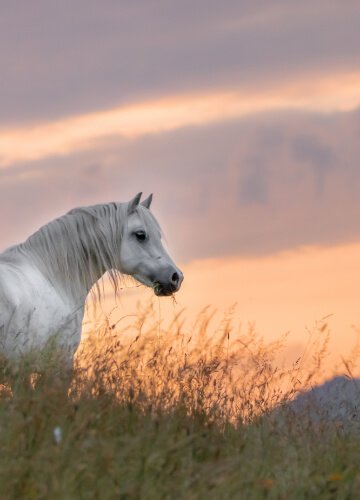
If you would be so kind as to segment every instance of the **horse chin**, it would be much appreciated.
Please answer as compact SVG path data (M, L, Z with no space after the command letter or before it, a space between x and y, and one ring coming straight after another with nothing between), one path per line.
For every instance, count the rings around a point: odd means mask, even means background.
M157 283L158 284L155 284L153 288L156 296L169 296L173 295L175 290L171 287L168 288L161 285Z
M133 276L138 282L147 287L149 287L153 289L155 295L160 297L165 296L169 296L173 295L174 291L172 287L168 287L159 283L160 282L152 282L142 276L134 275Z
M154 289L154 291L155 295L161 297L165 296L169 296L173 295L173 292L162 290Z

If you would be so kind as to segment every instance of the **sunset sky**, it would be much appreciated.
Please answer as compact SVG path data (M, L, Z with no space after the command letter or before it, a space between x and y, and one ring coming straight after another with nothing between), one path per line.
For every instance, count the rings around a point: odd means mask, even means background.
M190 316L208 303L221 310L236 302L239 321L245 325L254 321L261 334L270 339L290 330L292 346L300 351L314 322L329 314L333 352L343 352L354 342L360 323L360 2L320 0L297 2L257 0L137 1L54 0L18 1L2 3L0 19L0 209L1 219L0 248L20 242L41 225L75 206L111 201L127 201L138 192L154 193L153 211L164 229L169 250L186 275L176 308L186 307ZM136 298L149 298L149 291L138 291ZM164 300L164 310L170 305Z

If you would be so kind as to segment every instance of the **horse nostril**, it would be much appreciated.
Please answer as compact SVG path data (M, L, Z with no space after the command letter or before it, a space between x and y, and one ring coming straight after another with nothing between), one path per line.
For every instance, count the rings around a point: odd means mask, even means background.
M176 273L175 271L171 277L172 282L176 283L176 285L179 281L179 276L177 272Z

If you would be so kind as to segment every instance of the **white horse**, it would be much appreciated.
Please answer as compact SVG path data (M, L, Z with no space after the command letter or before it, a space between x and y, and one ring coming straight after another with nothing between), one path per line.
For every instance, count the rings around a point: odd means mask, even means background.
M183 276L163 247L161 240L161 230L150 209L152 194L140 204L141 192L128 203L111 203L73 209L68 213L42 227L23 243L8 249L0 255L0 351L6 359L15 360L29 352L41 352L51 339L65 354L65 360L71 367L74 354L80 342L82 322L86 297L94 284L99 299L101 290L97 282L107 271L116 292L118 285L117 278L122 274L130 275L143 284L153 288L156 295L163 296L170 295L180 289Z

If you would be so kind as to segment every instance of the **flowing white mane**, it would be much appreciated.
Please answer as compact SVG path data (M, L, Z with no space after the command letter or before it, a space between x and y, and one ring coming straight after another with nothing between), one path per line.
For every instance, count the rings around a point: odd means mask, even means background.
M59 218L45 225L28 238L24 243L9 249L3 254L3 259L10 262L20 254L31 260L54 287L59 288L67 295L76 297L85 285L88 291L96 283L94 290L96 298L101 299L102 289L96 279L107 270L114 292L118 292L120 274L118 270L120 250L123 230L128 218L128 203L108 203L91 206L76 208ZM139 204L135 209L150 234L154 231L160 231L160 227L150 211Z

